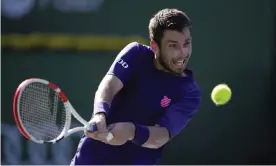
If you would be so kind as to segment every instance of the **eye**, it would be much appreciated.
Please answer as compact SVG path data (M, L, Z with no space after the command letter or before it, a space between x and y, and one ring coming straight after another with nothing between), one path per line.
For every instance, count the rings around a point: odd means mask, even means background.
M168 47L173 48L177 48L177 44L173 43L168 45L170 46Z
M191 42L187 42L182 46L187 47L189 46Z

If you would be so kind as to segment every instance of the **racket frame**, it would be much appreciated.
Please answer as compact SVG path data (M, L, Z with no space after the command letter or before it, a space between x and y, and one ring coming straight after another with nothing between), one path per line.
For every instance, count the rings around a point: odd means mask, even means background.
M87 130L92 131L92 132L96 130L96 126L89 123L85 120L78 114L60 88L54 84L46 80L37 78L32 78L24 81L19 85L15 93L13 107L14 107L13 111L16 123L21 134L28 139L40 144L47 143L55 143L72 134L76 132L81 131ZM44 84L48 86L57 92L62 100L65 107L66 115L66 119L64 127L62 131L59 136L55 139L48 141L38 140L33 137L25 128L22 122L21 118L19 114L20 103L20 99L25 88L32 83L36 83L35 82ZM70 130L71 122L71 115L73 115L78 121L84 125L85 126L79 127L75 127L71 129ZM110 133L109 132L107 139L107 140L111 140L114 136Z

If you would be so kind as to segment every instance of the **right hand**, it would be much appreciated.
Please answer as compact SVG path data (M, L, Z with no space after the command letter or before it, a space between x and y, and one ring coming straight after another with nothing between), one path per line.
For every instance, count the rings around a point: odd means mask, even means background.
M105 142L106 141L106 137L108 133L108 131L106 127L106 118L104 114L103 113L99 113L99 114L94 115L92 119L88 122L91 124L96 124L97 128L97 131L94 132L84 131L84 133L87 137L97 140Z

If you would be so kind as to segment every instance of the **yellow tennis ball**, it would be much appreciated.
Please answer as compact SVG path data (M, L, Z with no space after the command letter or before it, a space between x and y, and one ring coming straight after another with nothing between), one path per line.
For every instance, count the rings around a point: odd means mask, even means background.
M211 97L212 101L218 106L226 104L231 98L232 94L231 90L227 84L220 84L216 86L215 86L213 90L212 89Z

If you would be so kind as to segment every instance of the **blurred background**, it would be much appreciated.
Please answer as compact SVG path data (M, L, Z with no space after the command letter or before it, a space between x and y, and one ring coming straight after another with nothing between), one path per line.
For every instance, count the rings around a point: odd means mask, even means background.
M161 8L177 8L186 12L191 18L193 22L193 52L189 67L193 70L203 93L203 100L200 110L185 130L166 147L161 164L171 165L178 164L276 164L276 155L275 136L276 130L275 109L276 89L272 85L276 85L275 76L276 46L275 33L276 26L275 15L276 4L275 0L168 0L151 1L141 0L8 0L1 0L1 32L2 54L1 73L2 77L1 104L2 115L1 124L1 164L69 164L72 157L75 152L81 133L72 136L52 146L35 144L22 137L17 128L13 119L12 110L13 95L18 85L24 80L31 77L43 78L59 85L63 90L77 111L88 121L91 116L95 90L119 51L129 42L137 41L148 45L148 25L150 17ZM233 98L226 106L216 107L210 99L210 94L214 86L220 83L226 83L232 88Z

